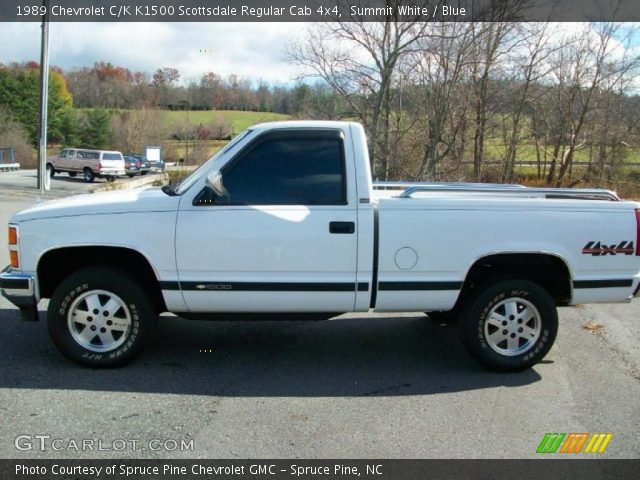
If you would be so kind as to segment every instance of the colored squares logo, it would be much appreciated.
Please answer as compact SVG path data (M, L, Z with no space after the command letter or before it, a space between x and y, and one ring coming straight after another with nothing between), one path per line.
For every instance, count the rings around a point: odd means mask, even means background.
M613 435L609 433L546 433L543 438L538 447L535 453L544 454L552 454L556 453L565 454L574 454L581 453L600 454L604 453Z

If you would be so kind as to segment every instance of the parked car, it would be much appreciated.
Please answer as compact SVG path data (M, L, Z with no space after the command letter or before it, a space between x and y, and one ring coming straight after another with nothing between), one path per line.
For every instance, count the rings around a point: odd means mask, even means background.
M146 160L143 155L124 155L125 165L125 172L130 179L136 175L145 175L150 169L149 163Z
M46 168L50 177L54 177L56 173L64 172L68 173L72 178L81 173L86 182L93 182L95 178L105 178L109 181L114 181L117 176L125 175L125 162L122 153L118 151L95 150L72 148L65 148L59 155L50 157L47 160Z
M11 265L0 276L1 293L22 310L23 318L36 320L39 299L49 299L47 321L52 341L69 360L92 367L112 367L129 362L141 352L161 311L196 319L325 319L347 312L421 312L458 319L463 341L471 355L486 367L503 371L518 371L539 363L552 348L558 329L557 306L630 301L640 289L640 203L621 200L614 192L597 189L558 189L466 184L409 185L401 191L373 190L365 130L357 123L300 121L260 124L241 134L181 182L161 188L101 193L40 204L13 216L8 227Z

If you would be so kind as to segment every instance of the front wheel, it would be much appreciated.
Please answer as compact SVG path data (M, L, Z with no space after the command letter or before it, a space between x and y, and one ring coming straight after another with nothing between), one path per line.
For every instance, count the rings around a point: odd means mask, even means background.
M54 177L56 172L51 163L46 165L47 174L48 174L50 178L52 178Z
M108 267L88 267L75 272L62 282L55 291L50 300L47 317L48 329L53 342L64 356L72 361L81 365L99 368L108 368L121 366L133 360L144 348L155 320L155 312L148 296L135 280L120 270Z
M554 301L547 291L535 283L525 280L514 280L499 281L484 288L480 287L477 292L469 297L462 315L461 335L468 351L479 362L490 369L502 371L518 371L531 367L543 359L553 345L558 329L558 317Z

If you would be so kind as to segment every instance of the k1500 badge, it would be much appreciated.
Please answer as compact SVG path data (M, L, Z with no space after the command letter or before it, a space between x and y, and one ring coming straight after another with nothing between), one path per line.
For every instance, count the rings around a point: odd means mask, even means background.
M627 255L631 255L635 254L634 241L622 241L618 244L608 245L599 242L592 241L587 243L582 250L582 254L590 254L593 256L601 256L621 254Z

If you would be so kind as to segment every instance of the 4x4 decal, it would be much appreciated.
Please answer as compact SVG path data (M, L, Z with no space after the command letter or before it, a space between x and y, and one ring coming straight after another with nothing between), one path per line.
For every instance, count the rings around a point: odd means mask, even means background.
M602 244L601 242L589 241L582 250L582 254L590 254L593 256L601 256L621 254L628 255L633 255L635 252L634 241L622 241L618 244L608 245Z

